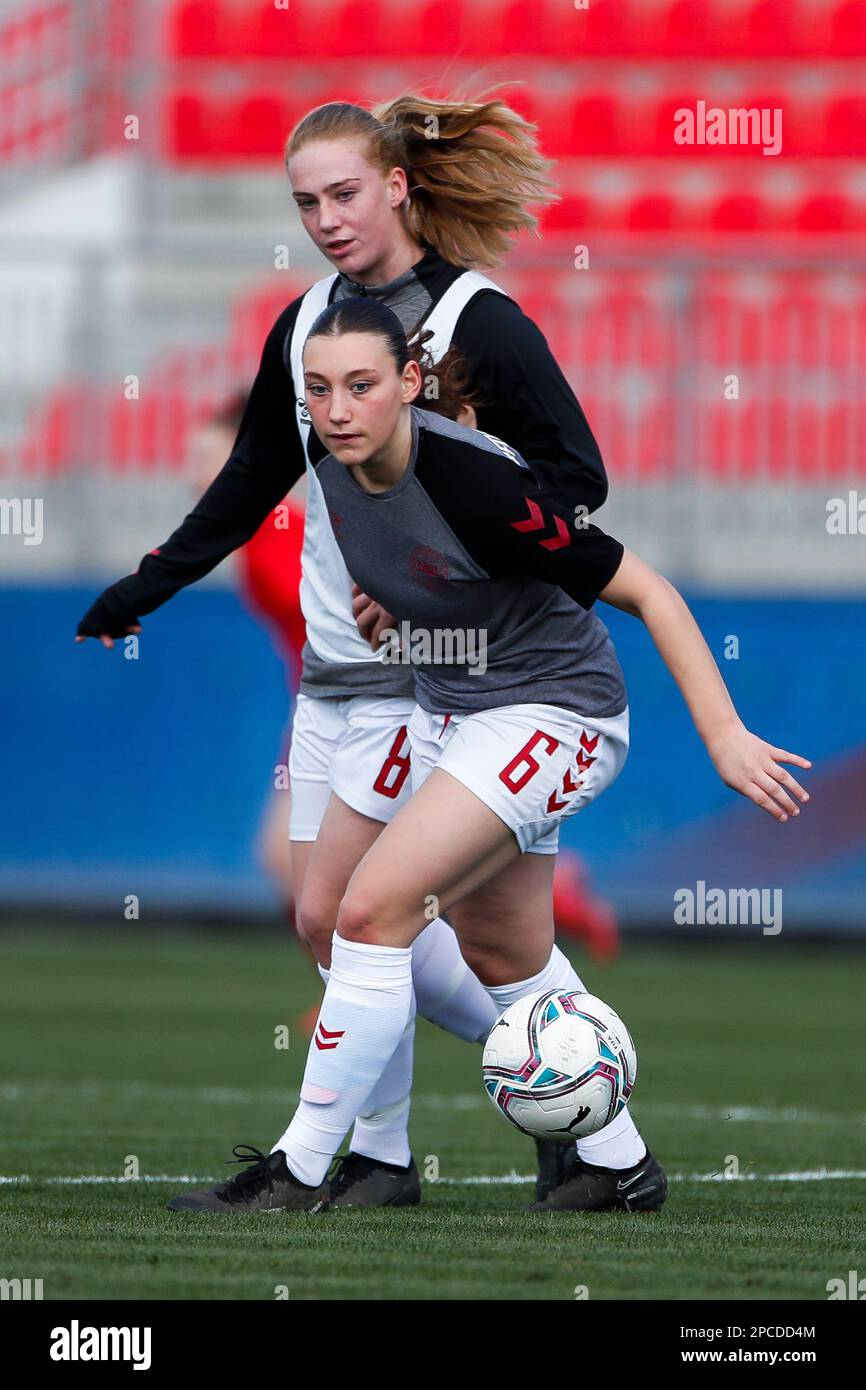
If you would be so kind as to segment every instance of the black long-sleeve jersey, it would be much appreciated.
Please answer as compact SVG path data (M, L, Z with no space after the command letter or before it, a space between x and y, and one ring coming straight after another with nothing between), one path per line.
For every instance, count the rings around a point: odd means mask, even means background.
M231 552L246 543L303 473L307 464L295 417L295 398L303 393L303 383L294 383L287 362L287 348L302 300L300 296L281 313L267 337L258 371L231 455L218 476L170 539L145 556L137 571L105 590L79 624L78 634L122 636L129 625L160 606L181 588L205 576ZM599 450L581 408L552 355L543 334L510 297L483 289L464 307L451 341L465 356L473 381L488 404L478 410L478 427L504 439L558 484L566 481L575 501L593 512L607 496L607 481ZM386 287L362 287L341 273L330 298L373 293L391 307L411 333L462 272L430 248L410 270ZM312 463L326 452L312 430L307 444Z
M605 626L590 608L615 574L623 557L623 544L574 515L574 496L538 487L533 468L498 441L448 419L411 406L411 452L406 472L392 488L371 492L362 487L345 465L329 453L315 467L331 514L339 519L334 532L348 570L372 597L409 624L403 647L412 659L416 698L421 707L437 713L480 710L513 704L545 703L600 717L615 716L626 707L623 675ZM461 660L455 636L476 656L483 650L484 663Z

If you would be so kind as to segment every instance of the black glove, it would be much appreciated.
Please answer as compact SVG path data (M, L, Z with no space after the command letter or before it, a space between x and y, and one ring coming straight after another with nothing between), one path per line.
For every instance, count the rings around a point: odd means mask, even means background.
M138 606L142 597L137 591L138 574L129 576L107 588L94 603L79 622L76 633L80 637L99 637L104 634L112 638L121 638L127 635L128 628L139 625Z

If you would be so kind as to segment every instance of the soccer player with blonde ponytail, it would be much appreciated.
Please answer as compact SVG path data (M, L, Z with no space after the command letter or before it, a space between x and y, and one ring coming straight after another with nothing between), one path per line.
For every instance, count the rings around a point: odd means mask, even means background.
M428 350L435 363L452 347L460 353L477 394L476 425L527 460L539 476L566 480L577 505L594 512L608 495L602 459L583 412L538 327L486 272L502 262L518 233L537 230L534 210L556 198L550 163L538 150L534 128L500 98L442 100L406 93L373 109L336 101L311 110L289 135L284 156L293 194L306 233L335 269L282 311L270 333L232 453L222 471L181 526L130 575L104 592L78 626L79 639L101 636L106 646L248 539L306 469L309 484L301 595L308 636L291 748L291 840L301 929L327 975L337 910L356 866L410 795L407 726L415 707L410 667L387 662L359 633L352 610L352 583L336 541L342 519L327 507L314 467L327 451L312 428L305 398L302 351L313 321L328 304L353 297L374 298L394 312L408 338L429 330ZM407 1138L415 1007L401 1040L357 1119L350 1150L327 1190L334 1205L408 1205L420 1200L420 1186ZM412 954L413 999L418 1013L470 1042L484 1039L496 1016L490 998L463 960L450 924L436 917L415 941ZM539 1198L567 1180L578 1209L626 1208L617 1181L643 1161L646 1148L626 1108L609 1127L574 1147L540 1147ZM524 856L519 899L513 890L511 865L488 883L468 922L458 902L448 911L464 942L487 934L491 921L516 940L528 922L552 924L551 883L558 836L555 828ZM285 1181L281 1139L268 1155L255 1151L252 1166L212 1191L173 1199L174 1209L239 1210L294 1202ZM542 974L545 987L584 987L555 945ZM433 585L446 556L427 555L419 548L413 582ZM418 400L431 409L432 374ZM665 1201L663 1174L652 1203Z

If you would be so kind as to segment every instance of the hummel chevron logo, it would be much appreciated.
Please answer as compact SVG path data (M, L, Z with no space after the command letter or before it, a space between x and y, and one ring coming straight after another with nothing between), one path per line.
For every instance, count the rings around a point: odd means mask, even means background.
M590 753L594 752L601 732L597 732L593 739L588 739L586 732L582 731L580 737L580 744L586 751Z
M539 505L533 500L529 498L524 498L528 508L529 517L525 520L510 523L511 527L523 533L536 531L545 527L548 523ZM558 536L543 540L539 540L538 544L543 548L550 550L562 548L571 544L571 537L566 523L557 515L553 519Z
M565 774L562 785L561 795L565 796L575 792L582 786L582 780L575 783L572 779L571 772L569 769ZM567 804L565 801L558 800L557 792L555 791L550 794L547 805L547 814L553 814L556 810L564 809Z
M323 1027L321 1021L318 1021L314 1038L317 1048L321 1050L333 1049L337 1047L340 1040L344 1035L345 1030L330 1032Z

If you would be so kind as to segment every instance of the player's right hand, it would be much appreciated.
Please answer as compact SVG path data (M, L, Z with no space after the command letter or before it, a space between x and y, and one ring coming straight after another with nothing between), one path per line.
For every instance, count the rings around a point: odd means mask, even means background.
M812 767L811 761L799 755L770 744L751 732L738 720L734 726L707 741L707 750L724 784L746 796L781 823L799 815L800 810L793 797L805 804L809 799L809 794L781 764L788 763L807 770Z
M361 591L358 585L353 583L352 588L352 611L361 636L370 644L374 651L378 650L381 642L381 633L387 629L396 628L396 622L393 616L380 606L377 602Z
M75 638L75 643L80 643L86 641L91 636L98 639L106 649L112 649L114 645L114 639L108 633L78 633ZM124 635L139 634L142 630L140 625L128 626L124 634L118 634L119 637Z
M112 649L115 639L120 639L128 635L141 633L141 627L137 615L130 607L128 600L124 602L118 590L118 585L112 585L99 596L77 625L75 642L80 643L91 637L99 640L106 649Z

